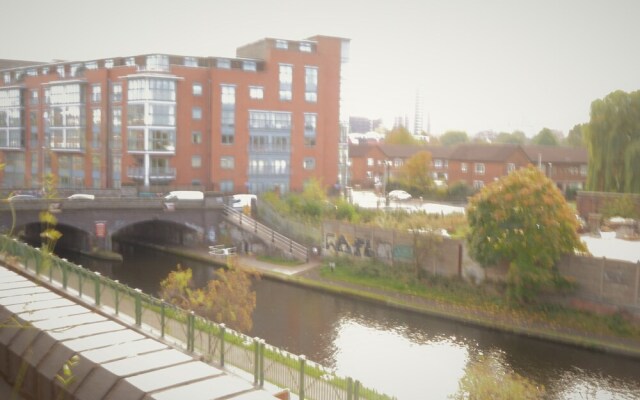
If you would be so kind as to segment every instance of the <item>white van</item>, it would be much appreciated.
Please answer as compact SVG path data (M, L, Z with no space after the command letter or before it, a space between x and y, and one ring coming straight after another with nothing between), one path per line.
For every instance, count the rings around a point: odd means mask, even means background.
M235 194L237 195L233 195L232 203L232 207L235 209L239 210L243 210L245 206L251 207L252 203L252 199L257 201L257 197L256 195L248 194Z
M163 198L166 200L204 200L204 193L200 191L172 191Z

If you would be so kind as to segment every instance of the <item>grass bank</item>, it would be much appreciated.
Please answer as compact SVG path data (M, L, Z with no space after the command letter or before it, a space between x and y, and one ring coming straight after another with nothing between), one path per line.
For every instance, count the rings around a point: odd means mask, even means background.
M461 280L440 278L422 278L418 284L415 278L409 279L405 276L391 276L373 268L365 268L338 262L335 268L322 267L318 273L323 289L404 309L513 333L640 358L640 322L623 313L602 315L552 304L541 304L522 306L509 304L504 299L500 287L471 285Z

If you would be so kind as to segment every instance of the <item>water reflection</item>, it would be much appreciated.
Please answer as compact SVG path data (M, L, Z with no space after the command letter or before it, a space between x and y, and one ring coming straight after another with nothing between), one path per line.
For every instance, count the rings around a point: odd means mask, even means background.
M549 399L640 399L640 361L509 334L401 311L263 279L255 284L257 303L251 335L261 337L271 344L297 354L301 354L344 375L360 380L364 385L403 399L444 399L456 392L467 363L481 355L490 355L506 370L516 372L546 387ZM125 263L105 266L84 260L84 265L155 295L160 281L179 263L192 269L199 286L215 276L215 269L158 252L143 252L138 249L135 254L125 254Z

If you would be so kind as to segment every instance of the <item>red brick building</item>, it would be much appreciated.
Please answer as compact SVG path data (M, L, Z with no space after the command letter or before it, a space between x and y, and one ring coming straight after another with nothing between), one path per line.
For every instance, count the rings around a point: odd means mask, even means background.
M531 164L536 165L565 192L571 189L582 189L586 183L588 156L586 149L557 146L544 146L497 144L492 145L482 144L462 144L455 146L423 146L391 145L376 144L350 145L349 150L350 164L350 179L353 185L359 185L364 188L373 186L376 181L384 177L386 165L388 177L393 178L394 173L409 158L420 151L430 151L432 160L431 170L434 179L449 183L463 182L475 188L480 188L515 170Z
M266 39L238 48L235 57L195 57L155 54L75 62L13 66L0 69L0 161L6 165L0 175L2 188L40 188L45 174L57 175L60 188L117 189L124 185L180 187L200 187L229 193L300 190L309 179L316 178L324 185L345 184L347 159L346 136L340 124L340 88L342 65L348 58L349 40L335 37L316 36L300 41Z

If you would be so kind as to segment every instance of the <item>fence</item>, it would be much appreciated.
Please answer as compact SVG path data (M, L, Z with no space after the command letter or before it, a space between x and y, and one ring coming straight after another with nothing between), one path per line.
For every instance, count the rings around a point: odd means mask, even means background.
M290 239L268 227L245 215L240 211L236 210L226 205L224 208L227 219L246 231L252 233L261 239L266 243L279 249L289 256L295 259L307 262L309 258L308 250L305 246Z
M275 211L271 205L265 201L261 201L257 209L260 219L283 234L290 237L294 237L302 243L306 244L308 246L314 246L319 245L322 241L322 234L320 229L308 223L303 223L284 217L279 213Z
M198 354L206 361L221 367L226 367L237 371L240 375L252 376L254 385L261 387L267 382L281 388L287 388L298 395L299 399L330 400L357 400L361 399L384 400L391 397L363 387L359 381L338 376L326 368L307 359L303 356L297 356L267 344L259 338L253 338L232 330L168 303L67 261L41 251L2 234L0 238L0 252L20 260L20 266L40 279L88 302L119 319L136 326L152 335L158 336L187 352Z

